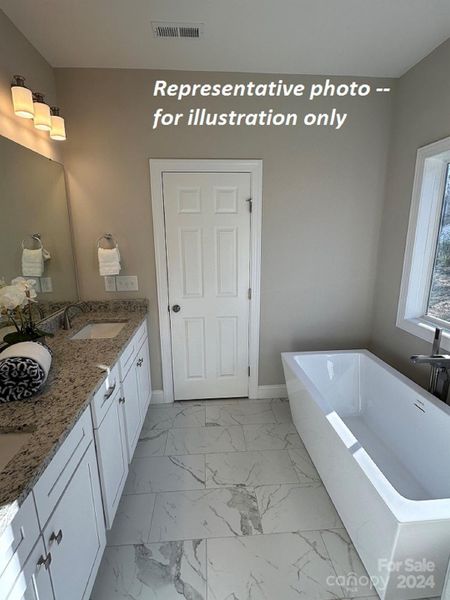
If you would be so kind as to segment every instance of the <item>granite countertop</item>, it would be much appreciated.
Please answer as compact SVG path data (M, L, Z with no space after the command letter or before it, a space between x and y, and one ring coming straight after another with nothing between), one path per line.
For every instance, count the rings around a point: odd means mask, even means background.
M32 434L21 449L0 473L0 535L9 524L35 483L106 378L105 367L112 367L117 361L130 339L145 319L148 310L145 303L136 304L132 310L124 308L112 309L107 304L91 303L89 312L77 314L72 318L72 330L57 329L53 338L47 338L47 342L53 353L53 361L47 381L39 394L28 400L0 404L0 431L28 432ZM69 339L87 323L102 321L126 321L126 326L112 339L73 340Z

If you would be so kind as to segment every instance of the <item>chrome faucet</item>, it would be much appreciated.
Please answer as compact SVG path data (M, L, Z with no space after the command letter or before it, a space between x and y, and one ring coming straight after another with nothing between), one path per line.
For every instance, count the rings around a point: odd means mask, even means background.
M428 391L446 403L450 384L449 372L450 368L450 355L440 354L440 348L442 333L441 329L436 328L433 343L431 355L414 355L409 359L415 364L429 364L431 368L430 376L428 386Z
M80 302L76 303L73 303L66 306L64 310L63 317L63 330L70 330L72 326L70 317L69 313L72 308L76 308L83 312L88 309L88 304L85 302Z

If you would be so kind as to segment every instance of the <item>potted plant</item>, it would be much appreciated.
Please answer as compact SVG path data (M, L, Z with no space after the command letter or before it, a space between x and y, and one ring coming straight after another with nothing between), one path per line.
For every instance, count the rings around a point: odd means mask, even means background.
M0 315L6 316L9 322L15 327L16 331L7 334L2 340L8 345L12 345L16 343L27 341L44 341L45 337L53 335L40 329L34 321L32 307L32 303L36 301L35 280L18 277L11 281L10 285L6 285L5 282L0 280Z

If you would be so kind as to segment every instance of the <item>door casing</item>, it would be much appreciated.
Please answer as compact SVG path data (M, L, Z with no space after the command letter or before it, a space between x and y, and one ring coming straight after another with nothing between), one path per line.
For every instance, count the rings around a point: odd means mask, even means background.
M168 308L169 304L164 206L163 187L163 173L172 172L182 173L187 172L226 172L249 173L251 177L251 197L252 203L250 245L250 284L252 292L249 317L249 398L258 398L259 340L260 317L261 230L262 220L262 160L232 160L194 159L150 159L151 194L156 271L161 353L163 394L163 402L168 403L174 402L172 356L170 318Z

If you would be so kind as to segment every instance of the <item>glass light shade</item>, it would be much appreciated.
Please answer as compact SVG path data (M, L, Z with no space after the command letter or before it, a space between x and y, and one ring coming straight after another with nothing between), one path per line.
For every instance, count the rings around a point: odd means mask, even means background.
M66 140L65 123L64 118L58 115L51 115L51 125L50 138L57 141L62 141Z
M21 86L17 85L13 85L11 88L13 103L14 111L16 115L23 118L32 119L34 116L34 109L32 93L28 88Z
M51 131L51 122L50 107L43 102L38 101L34 101L34 125L36 129L43 131Z

